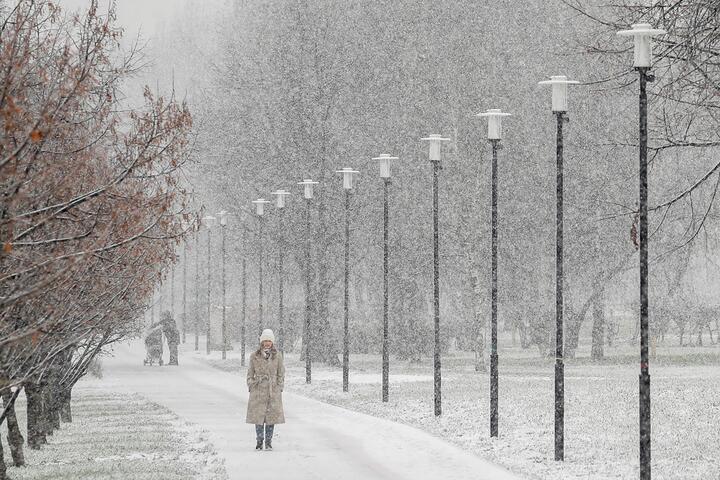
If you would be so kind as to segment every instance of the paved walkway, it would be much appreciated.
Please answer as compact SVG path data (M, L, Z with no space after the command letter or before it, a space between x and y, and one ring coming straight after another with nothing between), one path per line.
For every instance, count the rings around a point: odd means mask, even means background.
M224 458L229 479L279 478L297 480L313 479L342 480L416 480L445 478L483 480L520 480L507 471L442 440L411 427L347 410L286 392L284 402L287 424L277 426L273 452L258 452L254 450L254 427L244 423L248 395L243 378L213 368L191 355L182 356L180 367L146 367L141 363L146 353L139 343L116 345L113 357L104 360L103 386L113 390L140 394L172 410L182 418L206 430L219 455Z

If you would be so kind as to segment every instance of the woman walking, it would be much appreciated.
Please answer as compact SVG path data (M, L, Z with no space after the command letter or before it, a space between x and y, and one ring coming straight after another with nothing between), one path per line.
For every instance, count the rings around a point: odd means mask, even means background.
M284 385L284 367L282 354L275 349L274 344L275 339L272 330L266 329L261 333L259 349L251 354L247 376L247 383L250 394L249 398L246 422L256 425L256 450L262 450L264 445L265 450L272 450L272 440L275 424L285 423L282 399L282 393Z

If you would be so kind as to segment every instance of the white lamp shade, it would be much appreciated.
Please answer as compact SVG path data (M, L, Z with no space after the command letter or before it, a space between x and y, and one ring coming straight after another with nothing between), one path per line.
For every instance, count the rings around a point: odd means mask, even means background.
M202 218L202 220L203 224L208 228L210 228L215 220L216 220L216 217L210 216L206 216Z
M271 202L270 201L262 199L254 200L253 202L256 206L256 213L259 217L264 215L264 205Z
M633 24L631 30L618 31L618 35L625 36L634 36L634 66L649 68L652 64L652 37L668 33L664 30L660 29L653 29L650 24Z
M488 118L488 139L495 139L499 140L502 139L502 121L501 117L493 116Z
M652 63L652 38L644 35L638 35L634 37L634 67L650 67Z
M218 215L220 219L220 225L223 226L223 227L227 225L227 217L229 212L223 210L220 212L218 212Z
M304 198L307 199L312 199L313 197L313 186L319 183L315 182L309 179L306 179L301 182L297 183L304 186Z
M567 83L557 83L552 86L552 112L567 112L568 107Z
M398 160L398 157L393 157L388 154L384 153L377 157L372 159L379 161L380 171L380 178L391 178L390 161L394 160Z
M349 190L353 188L353 179L354 175L360 172L348 167L342 169L335 172L343 174L343 189Z
M502 140L502 117L509 116L512 114L502 112L498 109L490 109L483 113L478 114L478 116L487 117L488 121L488 140Z
M552 112L567 112L568 108L568 101L567 86L570 84L577 84L580 82L567 80L567 77L563 75L553 76L552 75L551 80L538 82L542 85L552 85Z
M276 195L276 207L280 209L285 208L286 204L285 197L291 193L281 189L271 193L273 194L271 195Z
M432 134L427 137L420 139L429 142L429 161L441 161L441 146L442 142L446 141L450 141L450 138L444 138L438 134Z

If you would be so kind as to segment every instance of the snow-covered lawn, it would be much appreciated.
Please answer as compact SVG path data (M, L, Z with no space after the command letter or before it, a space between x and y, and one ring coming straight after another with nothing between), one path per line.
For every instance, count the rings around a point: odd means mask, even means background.
M553 461L553 361L527 357L523 351L516 351L500 359L500 439L489 439L489 379L487 374L474 372L472 358L465 356L443 357L443 416L437 420L432 413L432 368L430 360L414 365L398 361L391 364L390 403L380 402L380 361L378 356L356 355L351 356L350 393L342 393L342 372L317 363L313 368L313 385L305 385L304 363L294 354L287 355L287 388L293 392L346 408L413 425L450 441L528 478L547 480L572 479L625 479L638 477L638 370L634 364L616 364L594 365L585 359L572 362L566 367L566 462L560 463ZM712 364L675 366L656 361L652 367L653 478L660 480L720 479L720 369L716 348L703 358ZM224 362L216 351L207 359L213 366L244 375L235 350Z
M222 479L226 477L221 459L217 457L199 429L181 421L166 409L139 396L105 392L93 381L83 381L73 390L73 422L62 426L61 430L48 437L49 444L37 451L25 448L27 466L23 468L10 467L8 473L11 479L22 480L60 479L65 480L145 479L159 480ZM25 403L22 395L18 401L18 416L24 431L25 421ZM9 452L6 447L6 462L10 464Z

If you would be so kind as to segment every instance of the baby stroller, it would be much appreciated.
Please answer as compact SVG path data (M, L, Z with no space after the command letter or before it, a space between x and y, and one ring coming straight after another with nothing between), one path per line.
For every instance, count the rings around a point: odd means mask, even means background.
M156 363L161 366L163 365L163 361L162 357L163 351L161 325L154 325L146 335L145 338L146 357L143 361L143 365L153 365Z

